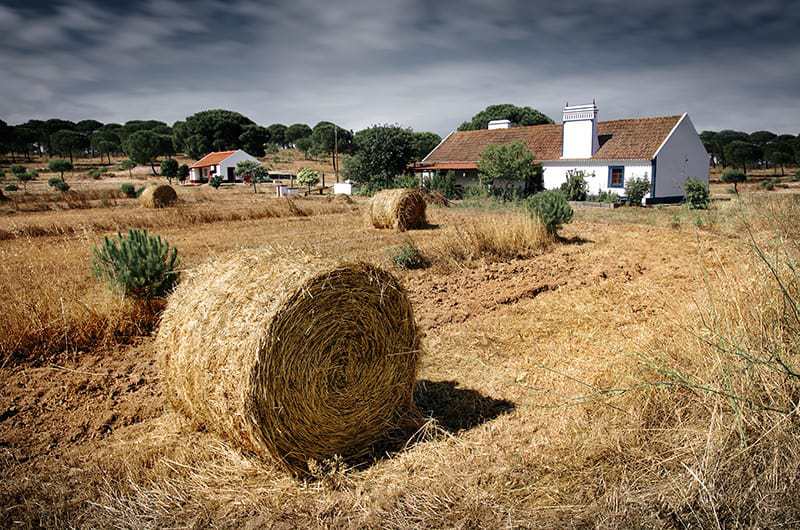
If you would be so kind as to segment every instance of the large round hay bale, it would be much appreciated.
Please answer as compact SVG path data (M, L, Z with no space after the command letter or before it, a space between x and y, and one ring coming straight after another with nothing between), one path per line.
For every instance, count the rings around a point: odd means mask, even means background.
M165 185L158 185L154 186L147 186L142 192L139 199L141 205L148 208L160 208L172 206L177 202L177 193L171 186Z
M398 188L380 191L374 195L367 210L368 220L373 227L380 228L392 228L402 231L418 228L423 228L427 225L426 214L426 202L423 194L417 189Z
M413 394L419 355L419 338L408 296L393 276L379 268L365 263L341 263L294 253L260 250L246 251L208 263L190 272L168 301L156 341L171 403L198 424L261 456L270 456L291 472L303 475L310 460L322 461L337 455L349 461L366 458L376 442L417 420Z

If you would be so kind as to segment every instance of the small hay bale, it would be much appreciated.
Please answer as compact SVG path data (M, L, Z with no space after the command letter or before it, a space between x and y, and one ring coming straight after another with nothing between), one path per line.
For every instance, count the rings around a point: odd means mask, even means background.
M245 251L206 264L192 271L169 299L156 340L168 394L173 406L194 420L196 424L223 436L247 451L274 458L281 466L298 476L307 473L309 460L320 462L337 455L350 462L368 457L375 443L417 424L419 416L412 399L418 364L419 338L409 298L394 277L380 268L364 263L342 263L310 256L264 249Z
M149 186L144 189L139 197L139 201L142 206L149 208L160 208L172 206L177 202L177 193L171 186L165 185L157 185L155 186Z
M402 231L418 228L423 228L427 225L426 214L426 202L423 194L418 189L408 188L382 190L375 194L371 201L367 212L369 223L376 228L392 228Z
M349 196L345 194L336 194L329 196L328 201L331 202L348 204L352 204L354 203L353 199Z

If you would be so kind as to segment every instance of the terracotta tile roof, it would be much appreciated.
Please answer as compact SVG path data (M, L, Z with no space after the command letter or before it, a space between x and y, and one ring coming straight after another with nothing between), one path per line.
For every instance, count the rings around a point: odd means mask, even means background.
M192 164L191 168L199 168L206 167L218 164L236 152L235 150L230 150L231 151L212 152L206 155L198 161Z
M523 141L536 157L537 161L554 161L562 158L562 124L548 124L504 129L453 132L418 166L445 169L474 168L482 152L488 145L509 143L516 141ZM660 117L615 120L598 123L598 134L600 147L592 158L596 160L651 160L663 141L682 116Z

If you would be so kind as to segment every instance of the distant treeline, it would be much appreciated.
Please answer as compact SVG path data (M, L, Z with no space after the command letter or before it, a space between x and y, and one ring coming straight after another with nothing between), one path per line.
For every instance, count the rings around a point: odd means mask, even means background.
M704 131L699 135L711 159L711 165L732 166L741 168L746 172L747 168L762 167L779 167L783 168L787 165L800 164L800 135L796 136L789 134L779 135L769 131L758 131L751 133L729 130L720 131Z
M133 120L122 124L85 120L74 122L60 119L34 120L12 126L0 120L0 153L12 159L29 159L34 155L58 156L72 160L77 157L107 157L110 165L112 156L127 156L138 164L154 166L158 158L183 153L197 159L212 151L242 149L255 156L262 157L269 151L292 147L299 149L309 156L329 156L336 150L340 153L353 153L356 149L353 132L328 121L319 122L314 127L301 123L286 125L277 123L264 127L239 113L225 110L207 110L192 115L171 125L155 120ZM419 160L437 145L441 138L436 134L402 129L408 133L411 144L410 160Z

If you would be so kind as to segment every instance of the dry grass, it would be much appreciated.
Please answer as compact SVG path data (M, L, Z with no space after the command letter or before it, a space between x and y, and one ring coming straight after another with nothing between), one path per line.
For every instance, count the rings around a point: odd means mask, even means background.
M533 257L547 248L555 241L539 221L523 213L507 213L483 214L470 217L462 223L452 226L439 238L432 243L431 253L437 261L446 265L457 265L476 262L483 259L492 260L507 260Z
M237 253L206 264L191 272L172 296L163 316L156 344L164 367L164 376L173 405L204 428L219 433L234 444L274 461L295 474L308 474L310 462L321 462L338 456L355 463L372 454L374 445L392 432L414 426L417 415L412 400L419 353L419 338L410 302L395 278L381 269L365 263L343 263L299 253L266 249Z
M582 245L556 245L513 263L476 263L474 267L436 275L431 271L401 272L419 314L451 311L471 289L478 291L466 319L438 321L427 328L415 403L431 418L428 432L406 450L360 469L348 469L341 461L324 462L316 472L317 481L295 481L211 435L193 430L178 417L154 409L146 421L119 429L112 437L43 454L28 465L18 462L12 447L0 453L0 498L8 508L0 520L10 525L148 528L183 526L385 527L696 528L794 527L800 521L798 388L793 368L797 354L795 225L798 213L791 204L771 205L770 215L743 203L699 215L716 216L712 230L686 222L676 230L667 226L673 210L580 212L564 234L586 239ZM241 246L280 242L281 233L314 245L325 254L377 258L403 238L390 231L359 230L355 215L210 225L202 238L170 231L193 260L231 248L233 232ZM443 228L414 234L422 248L433 248L442 233L468 224L475 212L434 209L432 220ZM506 283L529 291L544 281L553 288L509 303L482 305L480 299ZM742 225L746 220L772 268L756 254ZM4 241L0 250L28 249L37 242ZM74 254L64 255L64 276L75 278ZM2 277L16 269L13 256ZM51 248L50 261L60 256Z

